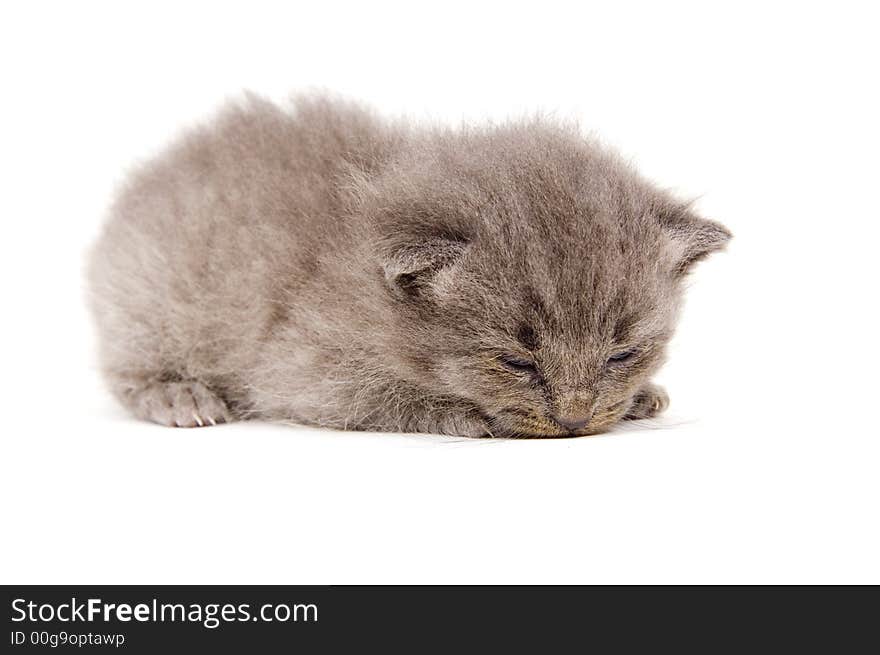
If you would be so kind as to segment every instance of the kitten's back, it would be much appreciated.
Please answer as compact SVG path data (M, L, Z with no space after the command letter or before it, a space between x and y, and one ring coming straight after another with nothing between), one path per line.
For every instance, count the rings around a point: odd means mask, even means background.
M166 151L140 167L119 194L104 232L92 254L89 272L91 302L100 334L102 365L113 386L116 379L124 389L144 379L173 376L204 378L223 388L238 388L236 374L252 365L265 330L270 329L291 282L307 280L323 250L338 249L345 240L340 180L358 170L368 170L389 153L395 139L369 113L355 106L322 99L301 99L291 113L253 96L226 108L214 121L189 133Z

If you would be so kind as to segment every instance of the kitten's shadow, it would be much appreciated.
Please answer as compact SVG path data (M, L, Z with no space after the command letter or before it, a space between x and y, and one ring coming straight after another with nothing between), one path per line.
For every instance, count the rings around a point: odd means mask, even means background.
M610 436L630 432L635 432L665 430L680 427L690 426L697 423L697 419L663 415L663 416L646 419L624 421L618 424L608 432L596 436Z
M619 437L628 433L634 433L665 430L693 425L697 422L695 419L672 416L663 416L647 419L622 421L608 431L592 435L572 436L521 436L509 437L505 436L463 437L455 437L440 435L413 434L405 436L420 439L427 437L441 445L452 444L480 444L522 442L549 442L593 440L602 438Z

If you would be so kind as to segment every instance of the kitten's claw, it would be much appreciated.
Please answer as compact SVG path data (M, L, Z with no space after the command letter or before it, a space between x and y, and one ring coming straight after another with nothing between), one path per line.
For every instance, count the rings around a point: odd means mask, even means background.
M624 418L626 420L636 420L655 417L664 411L669 406L669 396L663 388L654 384L647 384L637 393L630 408Z
M231 416L224 402L204 385L196 381L184 381L182 382L156 382L126 391L125 399L139 417L162 425L178 427L203 427L207 424L214 425L231 420Z

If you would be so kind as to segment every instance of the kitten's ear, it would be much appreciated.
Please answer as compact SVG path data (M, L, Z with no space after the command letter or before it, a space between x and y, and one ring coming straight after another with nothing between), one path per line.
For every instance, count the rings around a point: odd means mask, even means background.
M447 238L440 235L402 243L391 240L383 244L381 249L384 260L383 265L386 280L390 288L400 297L414 298L422 295L433 286L438 275L457 260L467 248L467 241L454 238Z
M682 276L688 272L694 264L711 254L723 249L732 236L731 232L721 224L699 217L686 208L682 210L666 212L660 215L660 223L671 238L674 248L675 263L674 272L676 276Z

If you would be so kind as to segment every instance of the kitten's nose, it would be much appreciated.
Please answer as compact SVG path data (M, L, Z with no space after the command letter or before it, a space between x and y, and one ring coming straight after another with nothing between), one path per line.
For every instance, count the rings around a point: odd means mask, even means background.
M581 429L587 426L592 416L581 417L563 416L557 416L553 418L563 427L573 432Z

